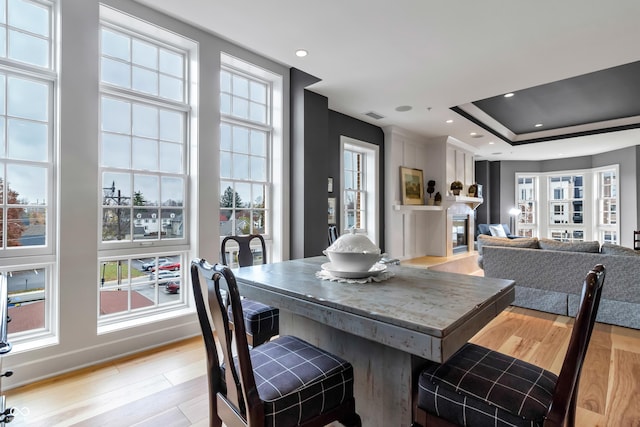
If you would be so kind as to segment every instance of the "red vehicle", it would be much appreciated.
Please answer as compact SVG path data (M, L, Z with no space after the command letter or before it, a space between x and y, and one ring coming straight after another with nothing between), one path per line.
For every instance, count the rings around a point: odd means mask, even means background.
M180 270L181 266L179 262L166 262L165 263L161 263L158 267L154 267L153 266L152 271L160 270L173 271Z
M168 282L165 287L165 291L170 294L176 294L179 292L180 288L180 284L177 282Z

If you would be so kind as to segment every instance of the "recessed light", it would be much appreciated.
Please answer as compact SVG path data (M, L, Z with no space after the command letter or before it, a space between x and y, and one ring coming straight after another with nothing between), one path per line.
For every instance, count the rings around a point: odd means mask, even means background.
M402 105L404 106L399 106L394 109L399 112L403 112L410 111L412 108L412 106L406 105Z
M536 128L544 126L543 125L542 123L538 123L534 125Z
M304 57L308 55L308 51L304 49L299 49L295 51L296 56L300 57Z
M509 98L514 96L514 93L507 93L503 96L506 98Z
M472 132L471 131L470 136L474 136L478 134L476 132Z
M454 122L452 121L454 120L450 119L445 121L447 122L445 123L449 123L449 124Z
M489 145L494 145L495 144L494 141L489 141Z

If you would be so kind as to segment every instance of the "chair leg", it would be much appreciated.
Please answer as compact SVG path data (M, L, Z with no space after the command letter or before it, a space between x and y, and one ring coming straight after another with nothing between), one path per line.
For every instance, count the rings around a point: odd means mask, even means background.
M414 418L412 426L414 427L418 427L427 426L427 413L416 405L415 404L414 411Z
M357 413L353 412L340 419L339 422L346 427L362 427L362 422L360 417Z

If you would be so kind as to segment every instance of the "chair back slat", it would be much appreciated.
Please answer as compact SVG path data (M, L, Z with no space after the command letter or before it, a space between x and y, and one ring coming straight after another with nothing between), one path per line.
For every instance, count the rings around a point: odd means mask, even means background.
M329 246L335 242L339 236L338 235L337 225L329 225L328 228L328 242Z
M262 263L267 264L266 255L266 245L263 236L258 234L250 234L252 235L238 236L226 236L221 243L221 260L223 265L229 265L230 260L227 259L226 252L226 247L229 241L233 241L237 243L239 248L238 253L238 263L240 267L249 266L253 265L254 261L251 249L251 244L252 240L256 239L260 242L262 250Z
M605 267L599 263L587 275L583 285L580 305L575 320L569 344L555 388L553 400L545 421L544 426L563 426L566 417L568 427L573 427L575 423L575 415L578 387L581 372L594 326L601 297L605 276Z
M221 386L214 394L221 393L228 403L234 407L236 412L244 418L242 421L251 425L260 425L258 421L251 422L250 420L264 420L264 409L258 395L247 342L240 296L234 275L228 267L220 264L212 265L201 259L192 260L192 278L195 294L197 293L196 286L200 276L204 277L207 284L208 307L222 350L225 363L225 376L226 390ZM230 305L235 326L233 330L229 327L229 323L226 297ZM215 360L216 364L211 370L218 369L217 377L221 379L221 371L216 354ZM198 305L198 297L194 295L200 319L200 309ZM237 365L234 361L234 349L236 353ZM206 325L201 320L201 325L204 329ZM235 339L236 346L231 345Z

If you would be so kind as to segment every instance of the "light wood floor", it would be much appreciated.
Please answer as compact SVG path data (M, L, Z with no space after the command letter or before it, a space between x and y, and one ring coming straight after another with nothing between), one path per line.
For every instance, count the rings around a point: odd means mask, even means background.
M208 426L207 391L203 345L200 338L192 338L176 344L12 390L7 392L8 404L17 408L15 421L10 425L111 427L126 426ZM581 378L577 427L640 427L640 331L601 324L596 324ZM558 373L571 331L572 319L519 308L508 308L471 340L477 343L523 359Z

